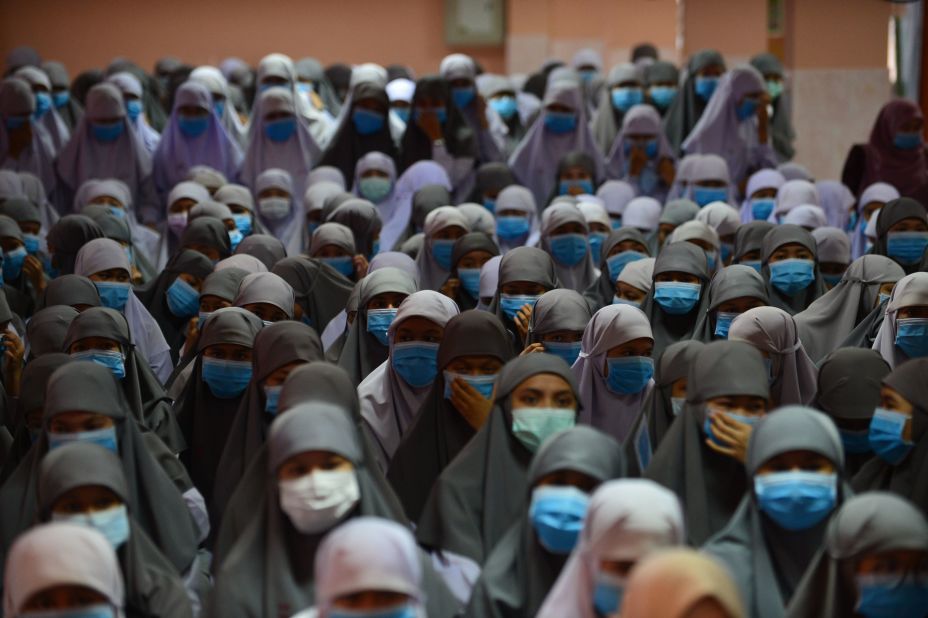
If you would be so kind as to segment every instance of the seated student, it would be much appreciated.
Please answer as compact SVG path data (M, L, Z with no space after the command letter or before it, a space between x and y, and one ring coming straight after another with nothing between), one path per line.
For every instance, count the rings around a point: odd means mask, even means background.
M871 247L866 235L866 230L871 218L888 203L900 197L898 190L890 184L878 182L865 188L860 194L857 204L857 209L852 216L852 254L855 259L868 252Z
M664 202L674 180L674 153L662 129L660 116L654 108L645 104L639 104L631 107L624 116L621 129L608 152L606 161L607 171L610 177L624 180L635 187L637 195L652 197Z
M490 235L480 232L470 232L456 240L452 248L450 276L445 282L440 291L454 300L462 311L475 308L479 302L480 272L484 264L494 257L500 255L500 250Z
M603 243L601 252L602 256L599 263L600 275L583 293L585 297L594 311L612 303L616 292L617 279L627 265L635 261L650 257L647 241L639 231L633 228L621 228L612 232Z
M589 498L579 539L560 575L548 592L537 618L553 618L557 616L588 617L625 614L623 599L629 576L638 562L649 555L684 543L683 515L679 502L673 493L650 481L639 479L621 479L604 482Z
M591 253L588 239L589 229L582 213L577 207L571 204L558 203L550 206L546 209L542 218L541 248L551 255L555 265L558 279L562 287L580 292L586 290L596 279L595 263Z
M233 301L233 306L242 308L258 317L265 326L278 322L293 319L295 310L294 292L291 286L281 277L273 273L263 272L248 274L241 282L238 293Z
M928 246L928 216L922 203L909 198L901 198L888 203L880 210L876 223L876 239L871 253L888 256L898 263L909 274L916 271Z
M722 54L712 49L703 49L690 56L684 73L685 77L676 96L665 114L664 121L664 128L671 143L678 155L682 156L681 145L699 121L719 83L721 76L726 72L726 65Z
M365 199L347 199L325 215L327 222L339 223L347 227L352 231L357 252L367 261L371 260L380 250L380 239L383 223L377 209L374 204Z
M743 466L752 427L768 411L769 389L766 369L761 353L748 344L732 341L718 341L705 345L692 361L687 379L686 403L656 451L644 475L674 491L684 507L688 540L695 545L702 544L727 523L747 490L748 482Z
M624 475L624 462L619 444L605 435L588 427L579 426L564 431L547 440L534 457L528 471L529 488L525 495L522 512L489 555L475 587L465 615L477 618L509 616L515 614L530 616L535 615L581 537L583 524L591 498L599 485Z
M729 165L724 158L716 154L702 154L691 163L687 177L688 185L687 192L677 196L690 199L701 208L715 201L731 203L737 190L732 183Z
M740 211L741 223L748 223L752 221L766 221L773 214L778 190L786 181L782 174L774 169L765 168L754 172L748 180Z
M350 281L355 283L366 275L367 267L367 260L362 257L356 249L355 240L351 229L339 223L329 222L321 224L312 234L312 238L308 251L309 256L329 265ZM359 262L358 258L364 260Z
M836 618L850 616L918 616L928 614L928 588L924 581L928 551L928 529L923 510L896 495L880 492L869 492L849 499L832 517L829 523L822 548L808 568L787 609L786 616L798 618Z
M725 564L739 588L743 602L753 616L782 616L807 567L822 544L829 517L851 493L845 483L844 452L834 424L824 414L799 406L778 408L757 424L749 442L746 470L752 481L750 489L728 525L705 544L701 550Z
M873 343L873 349L877 350L890 367L895 368L909 359L928 357L928 330L924 327L928 316L928 272L915 272L899 280L893 290L886 307L884 319Z
M769 305L785 310L793 315L802 311L827 291L820 272L816 242L810 233L801 227L790 224L780 224L771 229L763 238L760 256L761 264L761 273L767 282Z
M448 279L452 265L452 252L456 240L471 231L469 223L466 218L456 207L442 206L429 213L425 220L423 249L417 254L416 261L420 275L420 290L439 290Z
M924 470L926 458L925 419L928 414L928 403L923 372L928 368L928 359L917 359L901 364L881 380L880 402L874 411L869 430L869 442L876 456L864 465L852 481L852 485L857 492L880 490L889 491L903 496L924 510L928 502L928 495L918 481Z
M617 277L613 296L612 304L628 304L640 308L653 287L653 271L656 262L655 258L645 258L628 264Z
M116 555L104 536L98 532L81 525L69 523L51 523L37 526L19 537L11 550L5 566L3 607L4 615L27 618L52 615L115 618L122 616L126 604L124 583Z
M537 245L540 233L538 221L539 213L532 193L525 187L518 185L511 185L500 192L496 199L494 216L496 220L495 237L503 254L516 247Z
M754 308L767 305L767 291L762 277L750 267L737 264L720 269L709 284L707 311L696 326L693 337L706 343L716 339L728 339L731 322L744 312Z
M553 289L560 288L554 261L548 253L533 247L518 247L505 254L499 262L497 281L492 299L487 309L498 317L509 333L514 353L519 353L523 349L533 306L541 295Z
M557 289L547 292L540 297L533 308L528 330L527 345L523 352L545 352L561 357L571 367L579 356L582 346L581 341L584 330L592 317L589 307L585 300L574 291Z

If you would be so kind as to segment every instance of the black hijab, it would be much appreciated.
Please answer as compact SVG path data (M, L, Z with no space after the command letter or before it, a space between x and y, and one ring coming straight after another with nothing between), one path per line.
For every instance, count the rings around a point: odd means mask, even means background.
M104 233L98 224L85 215L66 215L57 221L48 232L47 238L52 268L56 270L58 275L72 274L77 253L85 244L94 239L104 237Z
M275 265L271 271L286 281L293 289L295 299L303 311L302 321L321 332L332 319L344 309L354 285L333 268L320 260L301 256L284 258Z
M453 158L477 158L477 138L460 111L451 99L447 81L438 76L426 76L418 80L411 104L413 111L400 145L398 172L401 174L414 163L420 160L432 158L432 144L430 139L418 125L415 117L417 108L426 97L443 101L447 119L441 126L446 150Z

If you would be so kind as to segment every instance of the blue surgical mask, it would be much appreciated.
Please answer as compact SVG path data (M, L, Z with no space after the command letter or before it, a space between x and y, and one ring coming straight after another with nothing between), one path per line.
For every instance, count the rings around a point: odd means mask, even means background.
M720 311L716 313L716 324L714 333L717 338L722 339L727 339L732 320L740 314L733 312L722 312Z
M304 82L301 81L296 84L298 92L308 95L314 92L314 83Z
M669 108L675 97L677 91L676 87L670 86L652 86L649 90L649 98L659 110L663 111Z
M474 100L476 96L475 88L472 86L467 86L465 87L453 87L451 90L452 101L460 108L464 108L470 105Z
M919 572L905 574L895 573L860 574L856 576L856 586L859 593L855 613L868 618L876 618L925 616L928 612L928 586L924 581L924 574Z
M831 274L823 273L822 276L823 281L830 287L836 286L843 278L843 274Z
M279 143L285 142L293 136L297 129L295 117L290 116L271 121L266 121L264 126L265 134L271 141Z
M126 219L126 212L123 208L116 206L108 205L108 212L113 216L119 219Z
M889 232L887 235L887 255L901 264L908 265L919 263L922 258L928 245L928 231L906 231L902 232Z
M126 101L126 111L128 117L133 124L136 124L138 119L141 115L143 110L142 102L137 99Z
M641 88L635 87L618 87L611 90L611 100L614 108L622 112L626 112L635 105L642 103L644 98Z
M437 374L437 356L439 344L419 341L413 341L394 344L390 357L390 361L394 370L406 383L414 388L422 388L432 384Z
M706 256L707 266L710 272L715 270L717 261L716 256L714 250L704 250L705 256Z
M227 231L230 241L230 245L233 252L234 252L243 239L244 237L241 231L237 227Z
M54 106L58 109L60 109L68 105L70 98L70 94L68 90L60 90L52 93L52 98Z
M546 352L561 357L570 367L574 364L579 356L582 348L582 342L578 340L573 342L542 342Z
M346 609L334 608L329 609L326 613L327 618L417 618L421 613L410 603L404 602L402 604L393 606L387 608L367 609L356 609L350 610Z
M742 122L750 118L756 114L758 106L758 100L751 98L744 98L738 105L736 109L736 117Z
M450 400L452 396L452 383L455 379L459 379L478 391L481 396L487 400L491 399L497 376L496 374L486 375L478 375L460 374L445 370L443 374L445 386L443 396Z
M634 301L622 298L621 299L618 295L614 295L613 299L612 304L619 305L628 305L640 308L642 302L638 301Z
M588 84L594 80L598 76L599 72L596 68L592 69L580 70L577 72L582 82Z
M694 87L695 92L703 101L707 102L715 91L719 81L719 78L714 76L697 76L695 80Z
M38 235L33 234L23 233L23 239L24 243L27 253L34 255L38 253L40 249L40 239Z
M192 116L178 115L177 119L178 127L181 132L185 137L192 138L196 138L204 134L208 130L210 117L209 115L197 116Z
M872 452L869 440L869 430L855 431L843 429L839 427L839 433L846 453L851 454L863 454Z
M897 148L903 150L916 150L922 146L922 136L920 132L914 132L910 133L898 133L893 136L893 145Z
M859 216L856 210L850 214L845 230L848 232L854 231L857 226L859 220Z
M632 356L628 357L606 358L608 372L606 379L608 389L615 394L624 395L636 394L642 391L651 379L654 372L654 362L652 358L641 356Z
M92 134L97 141L103 143L110 143L116 141L123 133L125 129L125 125L122 119L112 122L104 123L91 121L90 125Z
M761 274L762 270L762 262L759 260L749 260L740 262L742 265L750 267L760 274Z
M34 118L38 120L42 118L52 107L52 102L51 95L47 92L37 92L35 95L36 106L35 107Z
M527 236L530 230L530 224L528 218L523 216L502 216L497 219L497 236L504 241L515 241Z
M772 285L787 296L792 296L809 287L815 279L813 260L792 258L769 264L770 274L770 281Z
M593 596L593 604L598 613L603 616L611 616L616 614L620 611L624 594L626 579L610 573L604 572L600 572L596 575Z
M552 257L559 263L564 266L573 267L581 263L586 256L589 249L586 235L572 233L549 237L548 243Z
M882 459L893 466L899 463L908 455L913 446L913 442L903 439L905 424L909 417L904 414L877 407L871 420L869 431L869 442L874 452Z
M791 470L754 476L754 490L760 510L773 520L779 527L792 531L806 530L824 520L835 508L837 497L837 474L801 470L796 472Z
M452 255L455 239L432 239L430 242L431 252L433 257L440 267L445 270L450 270L452 265Z
M672 315L681 315L690 312L696 305L699 300L701 289L701 284L697 283L673 282L654 282L654 299L665 312Z
M382 345L387 346L389 343L388 330L394 319L398 310L394 308L385 308L381 309L367 309L367 319L366 330L374 336Z
M512 433L529 451L534 452L540 447L547 438L556 433L574 427L576 423L576 411L571 408L516 408L512 410Z
M725 203L728 198L728 189L723 187L709 187L694 185L692 188L692 198L701 208L713 202L720 201Z
M610 214L611 229L616 230L622 228L622 223L621 216L615 215Z
M27 251L25 246L21 246L11 251L4 253L2 265L3 278L8 282L12 282L18 279L21 274L24 261L27 255Z
M347 278L351 279L354 275L354 264L352 256L337 256L335 257L325 257L319 258L321 261L329 265Z
M577 128L577 115L573 112L558 112L547 110L544 113L544 125L546 130L554 134L564 134L572 132Z
M230 399L241 395L250 382L252 375L252 363L248 361L238 361L219 359L203 356L202 361L202 378L214 396L220 399Z
M928 318L907 318L896 320L896 330L895 345L901 350L910 358L919 358L928 356Z
M753 220L760 220L764 221L768 219L775 206L775 198L755 198L751 200L751 209Z
M75 360L81 360L90 361L109 369L117 379L121 379L125 377L125 359L121 351L107 350L91 349L78 352L71 353L70 357Z
M362 197L376 204L384 200L390 193L392 189L392 184L391 179L377 176L372 176L359 179L359 191Z
M720 245L720 256L723 264L728 262L732 255L734 249L733 244L729 243L722 242Z
M197 330L202 331L205 322L213 312L199 312L198 317Z
M647 254L632 250L626 250L607 258L606 262L608 269L611 282L615 284L624 267L631 262L647 258Z
M63 433L47 432L48 438L49 450L53 450L61 446L74 443L82 443L95 444L105 448L118 455L117 439L115 426L89 431Z
M234 214L233 217L237 228L243 236L251 235L253 228L252 215L245 213L243 214Z
M266 412L272 415L276 415L278 408L278 403L280 395L282 391L283 385L277 385L275 386L264 386L263 389L265 397L265 412Z
M588 241L592 258L595 264L599 264L601 259L601 252L602 246L608 234L601 232L591 232L588 237Z
M166 299L168 307L172 314L180 318L189 318L198 314L199 308L199 292L185 280L178 276L167 289L166 294Z
M571 180L562 180L559 182L558 189L560 195L569 195L572 188L579 188L582 194L593 194L594 190L592 181L588 179L573 179Z
M577 544L589 503L589 495L574 486L543 485L533 489L529 512L529 516L539 542L550 553L561 555L569 554Z
M104 536L115 551L128 540L130 532L128 513L126 504L120 504L103 510L74 514L66 514L52 513L52 521L59 522L65 522L85 526L96 530Z
M480 268L458 268L457 271L458 277L465 292L472 298L477 299L479 298L480 277Z
M384 128L386 121L385 114L372 110L356 106L352 113L352 121L357 132L361 135L371 135L380 131Z
M214 101L213 106L213 110L216 116L221 119L224 115L225 107L225 100L217 100L219 101Z
M94 282L101 300L101 304L105 307L119 311L123 311L130 295L131 291L131 287L129 283L112 282Z
M391 112L394 116L405 124L409 122L411 114L411 108L407 107L392 107Z
M496 200L493 198L485 197L482 202L484 207L492 214L495 214L496 206Z
M502 293L500 295L500 308L504 314L511 320L515 318L515 316L522 307L526 305L533 307L539 296L533 295L513 295Z
M502 97L491 98L489 102L490 106L494 109L499 116L505 120L511 119L518 111L517 103L514 97L507 96Z

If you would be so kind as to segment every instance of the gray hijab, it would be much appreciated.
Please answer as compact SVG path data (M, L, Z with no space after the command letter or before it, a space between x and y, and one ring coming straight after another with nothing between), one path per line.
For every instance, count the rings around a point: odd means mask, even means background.
M800 618L813 616L821 618L841 618L854 615L859 593L853 578L854 566L861 558L892 550L911 550L928 553L928 527L923 512L907 501L889 493L869 492L849 499L832 517L826 531L823 545L807 570L786 610L786 616Z
M568 470L583 473L601 483L624 476L625 467L620 444L590 427L578 426L555 435L543 445L532 460L527 477L528 483L523 496L521 517L514 522L487 558L481 575L474 588L465 616L496 618L514 615L535 616L569 556L550 553L538 542L529 511L533 489L543 477L553 472Z
M694 545L700 545L725 526L747 490L748 482L743 465L733 458L715 452L705 444L706 436L703 428L708 400L721 396L746 395L770 399L765 364L759 351L746 343L734 341L718 341L704 345L691 363L689 368L686 404L664 438L644 475L675 492L683 505L689 542Z
M822 542L828 518L806 530L790 531L780 527L761 513L757 505L754 492L750 491L727 526L703 547L703 551L720 560L728 569L739 589L751 616L759 618L780 618L805 571ZM848 492L843 483L844 455L841 441L833 422L824 415L808 408L794 406L779 409L758 422L750 438L746 466L748 475L753 478L759 468L772 458L789 451L808 451L823 456L833 464L838 476L838 507Z
M588 227L582 212L574 205L562 203L552 205L547 208L542 219L542 225L541 248L552 255L551 246L552 233L557 227L570 223L582 225L584 237L588 234ZM580 263L574 266L567 266L554 259L557 275L562 287L575 290L582 293L597 279L597 274L590 250L588 248Z
M725 63L721 54L714 50L707 49L698 52L691 56L688 62L683 82L664 117L664 129L671 144L677 151L678 156L682 155L681 145L697 123L706 107L707 103L698 96L695 91L695 83L698 72L709 65L718 65L725 69Z
M736 231L732 257L732 263L737 263L742 262L746 253L754 251L760 252L762 248L763 240L767 233L775 227L775 224L765 221L751 221L751 222L740 225ZM760 256L756 259L760 262Z
M319 332L337 315L344 309L354 285L333 268L320 261L301 256L284 258L274 265L273 273L281 277L292 287L296 302L300 304L303 311L303 320Z
M607 261L614 247L623 242L634 242L641 246L630 250L637 251L646 255L650 255L649 242L640 231L632 227L623 227L611 232L603 243L601 253L601 260L599 266L600 275L583 293L592 311L596 311L612 303L616 292L616 285L612 278Z
M579 333L583 332L592 318L592 314L586 301L576 291L564 289L554 289L543 294L535 303L529 323L529 330L527 343L541 343L543 334L564 330Z
M767 291L762 277L752 267L735 264L721 269L715 275L709 284L708 299L705 312L700 317L694 330L693 338L703 342L711 342L717 338L715 334L717 313L720 305L737 298L748 297L757 299L767 304L768 300Z
M286 247L279 239L267 234L258 234L252 234L243 239L235 249L235 254L243 254L250 255L257 258L266 266L269 271L273 269L277 262L287 257Z
M642 405L642 416L647 424L647 432L650 439L652 449L656 451L676 419L677 413L674 409L671 393L674 381L687 377L692 364L705 345L696 339L674 343L666 348L656 364L654 377L655 387Z
M850 334L876 307L880 286L884 283L895 283L905 276L905 271L894 261L882 255L864 255L850 265L837 285L816 300L805 310L794 316L799 334L807 353L814 362L818 362L838 347Z
M60 352L63 348L65 336L72 321L79 315L75 308L64 305L52 305L36 312L26 326L26 341L29 349L30 359L34 359L48 353Z
M487 309L497 316L510 333L515 352L520 352L523 347L521 341L517 341L515 325L502 310L500 303L501 290L506 283L517 282L528 282L537 283L543 286L546 292L560 287L554 262L550 255L540 249L532 247L517 247L506 253L500 260L495 294Z
M817 244L811 233L799 226L788 224L774 226L764 237L761 250L762 274L767 282L768 294L771 305L784 310L793 315L804 310L814 301L823 295L826 291L826 286L820 272L819 267ZM769 260L772 254L781 246L794 243L801 245L812 253L814 264L814 279L808 287L793 296L786 295L773 286L770 280L770 271Z
M643 88L643 79L640 68L630 63L623 63L613 67L610 71L599 96L598 105L591 121L591 129L597 145L603 153L609 153L612 147L623 121L624 113L613 106L611 95L612 88L624 82L632 82Z

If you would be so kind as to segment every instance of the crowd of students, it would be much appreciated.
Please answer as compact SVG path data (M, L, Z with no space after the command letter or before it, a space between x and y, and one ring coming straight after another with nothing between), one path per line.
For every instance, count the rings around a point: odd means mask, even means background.
M529 617L643 618L911 617L928 615L928 170L920 107L894 99L882 107L867 143L851 144L841 179L815 179L795 158L788 82L781 63L769 53L732 68L716 50L700 51L679 68L642 44L629 61L606 70L596 52L583 49L570 62L548 61L531 75L491 75L465 54L452 54L424 78L403 65L332 65L270 53L254 68L234 57L213 68L164 57L151 73L125 59L75 76L26 47L10 52L0 88L0 245L1 253L0 553L4 616L29 618L206 617L356 618Z

